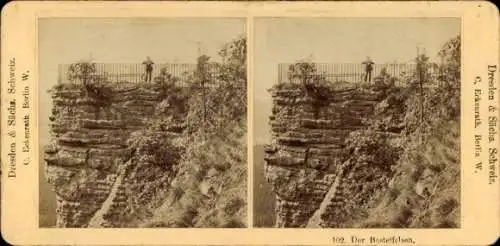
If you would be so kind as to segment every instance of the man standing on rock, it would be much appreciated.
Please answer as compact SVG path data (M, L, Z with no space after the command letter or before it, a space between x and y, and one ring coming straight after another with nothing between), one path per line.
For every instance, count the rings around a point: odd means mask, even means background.
M148 56L146 60L142 63L145 65L145 76L144 81L147 82L151 82L153 67L154 62L153 62L149 56Z
M371 59L370 57L367 57L365 61L361 63L365 66L365 73L364 82L371 82L372 72L374 63Z

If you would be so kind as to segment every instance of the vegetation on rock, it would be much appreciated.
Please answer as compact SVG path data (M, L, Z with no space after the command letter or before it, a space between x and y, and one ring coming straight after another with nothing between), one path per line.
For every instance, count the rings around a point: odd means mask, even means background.
M276 195L276 226L299 227L308 225L326 227L369 227L452 228L460 226L460 89L460 36L448 41L439 53L442 62L438 65L430 64L428 56L422 55L416 56L417 71L404 79L408 85L404 87L395 87L395 79L382 72L375 84L351 85L341 82L331 83L318 73L313 63L299 62L289 67L290 83L276 84L271 90L274 102L270 120L274 140L266 152L266 176ZM321 173L317 178L312 175L302 178L302 174ZM315 218L313 223L307 223L307 218ZM431 68L439 73L430 73Z
M153 135L159 139L170 139L152 152L161 161L166 152L176 153L175 159L170 155L164 160L170 162L176 160L171 172L176 172L162 196L163 201L151 210L151 215L139 225L146 227L244 227L246 223L246 126L245 122L246 110L246 40L242 37L227 44L220 52L224 63L209 63L210 57L204 55L199 57L196 70L189 80L190 88L175 87L175 79L167 75L161 82L164 91L160 95L165 97L156 109L157 113L146 133L142 132L136 135L142 137ZM175 137L156 136L166 131L180 133ZM179 148L171 148L168 141L178 141ZM215 66L219 72L215 77L210 68ZM184 124L175 131L171 126L176 124Z
M47 179L55 188L58 198L58 227L86 227L91 220L105 227L154 227L158 226L175 227L245 227L246 220L246 39L240 38L225 45L221 51L223 63L210 63L208 55L199 57L196 71L182 80L162 69L159 75L153 79L153 83L114 83L97 74L95 64L88 62L73 64L69 69L68 74L70 83L60 84L51 89L54 107L51 128L54 142L46 149L44 158L48 165Z
M395 88L388 90L386 99L377 105L375 116L370 119L370 127L365 130L353 132L346 141L347 149L369 149L369 159L376 160L391 169L385 169L385 176L391 178L380 182L386 183L376 190L365 194L370 200L364 212L365 216L347 222L344 226L365 227L442 227L446 228L459 226L460 182L460 92L458 88L460 77L460 36L446 43L440 53L444 62L439 66L440 75L436 81L426 81L438 85L422 90L422 87ZM351 154L349 161L358 164L366 162L366 154ZM372 176L377 176L383 170L373 171ZM368 145L364 138L369 138L368 143L377 143ZM419 58L424 64L427 60Z

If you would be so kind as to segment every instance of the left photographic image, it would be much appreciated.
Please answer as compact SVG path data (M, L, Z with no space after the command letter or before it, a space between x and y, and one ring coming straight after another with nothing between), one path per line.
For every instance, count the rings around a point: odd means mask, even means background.
M147 228L151 227L182 228L234 228L247 227L247 127L246 18L101 19L97 18L44 18L38 20L38 63L39 68L38 121L40 154L39 159L39 227L46 228L60 227L67 228Z

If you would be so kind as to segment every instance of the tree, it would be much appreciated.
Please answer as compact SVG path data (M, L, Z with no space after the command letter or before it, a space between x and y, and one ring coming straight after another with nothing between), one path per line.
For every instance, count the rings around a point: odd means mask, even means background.
M427 80L428 76L427 74L429 57L424 54L418 54L416 58L417 68L417 76L420 92L420 121L423 122L424 114L424 93L423 84L428 81Z
M242 117L246 115L247 95L246 86L247 88L247 78L246 53L247 49L246 42L246 38L242 36L231 41L224 45L219 54L221 57L223 62L217 66L217 75L216 77L219 89L217 97L220 102L218 108L219 114L221 118L225 118L231 121L233 120L238 121L242 119Z
M155 77L154 81L158 84L162 85L175 86L180 79L169 72L167 68L163 67L165 68L161 68L159 76Z
M195 73L196 84L199 85L202 91L203 117L203 130L206 126L207 117L206 102L206 85L209 81L210 76L209 65L209 61L210 57L203 55L197 58L197 67Z
M289 66L289 73L288 73L290 82L294 81L295 79L299 80L302 87L307 95L313 98L313 103L315 111L315 117L318 119L321 108L328 105L331 94L331 86L324 76L317 73L316 63L300 61L296 63Z
M458 86L460 82L461 56L461 41L460 34L450 40L444 44L438 54L441 60L441 63L439 67L439 72L438 79L441 85L452 88Z
M308 86L316 83L323 78L320 77L322 76L317 75L317 69L315 64L311 62L301 61L298 62L289 66L289 78L290 82L294 81L295 79L299 80L302 84L303 86L308 87Z
M93 104L96 109L95 117L97 118L101 109L105 106L109 105L111 99L113 95L111 88L107 84L107 76L98 74L97 75L96 64L91 62L78 62L80 63L71 64L68 70L68 80L75 84L79 84L83 85L82 89L86 97L92 99Z
M220 67L222 69L219 76L222 81L231 83L237 87L246 87L246 69L247 71L246 62L246 50L247 50L245 37L240 37L224 45L222 49L218 52L223 61Z
M90 83L95 74L96 70L95 64L90 62L81 62L79 63L71 64L68 70L68 80L74 83L81 83L84 85Z
M202 123L204 131L214 131L218 128L227 126L231 122L240 122L244 117L246 113L246 100L247 96L246 85L246 40L243 36L225 44L219 52L222 59L222 63L213 62L209 62L210 57L206 56L200 56L197 60L197 68L190 79L191 83L192 96L189 103L191 105L199 105L202 107L190 107L188 116L190 124L188 129L197 131L201 127L198 123Z

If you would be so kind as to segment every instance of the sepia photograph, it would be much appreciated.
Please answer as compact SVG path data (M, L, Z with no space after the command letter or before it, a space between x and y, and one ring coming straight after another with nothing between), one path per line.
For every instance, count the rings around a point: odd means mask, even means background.
M253 227L304 228L461 228L460 152L461 18L278 18L255 18L254 36L254 144Z
M247 227L247 124L246 19L242 18L44 18L38 20L39 88L39 137L40 141L39 206L39 227L78 228L147 228L151 227L212 228L232 228Z
M299 1L295 2L213 1L10 1L1 10L1 127L1 236L8 244L17 245L496 245L499 233L498 186L499 34L498 7L487 1Z

